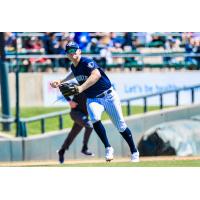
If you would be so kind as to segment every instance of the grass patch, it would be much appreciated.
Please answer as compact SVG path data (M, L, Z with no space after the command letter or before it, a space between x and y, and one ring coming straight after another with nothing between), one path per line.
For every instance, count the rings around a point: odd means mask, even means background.
M138 163L124 162L111 162L93 163L86 163L72 164L68 164L44 165L37 165L38 168L38 166L47 167L200 167L200 160L163 160L159 161L142 161ZM29 164L28 166L30 166ZM34 164L33 166L35 166Z
M79 164L68 164L60 165L58 166L69 167L200 167L200 160L174 160L172 161L143 161L138 163L124 162L117 163L113 162L107 163L89 163Z
M23 118L25 118L40 115L58 111L62 111L66 109L66 107L23 107L25 108L21 108L20 115ZM28 132L28 135L33 135L40 134L41 128L41 122L39 121L35 122L29 123L27 125ZM58 130L59 125L59 121L58 117L54 118L48 119L46 121L46 132ZM63 122L64 128L68 128L72 127L73 122L68 114L65 117L64 115ZM131 114L136 114L143 113L143 106L131 106ZM158 106L148 106L148 111L160 110ZM15 132L16 128L15 124L12 124L12 129L10 133L11 135L15 135ZM122 106L122 108L124 116L127 116L127 110L126 106ZM109 117L106 113L103 113L102 118L102 120L106 120L110 118ZM15 109L12 109L11 111L13 116L15 116ZM0 128L2 131L2 124L0 124Z

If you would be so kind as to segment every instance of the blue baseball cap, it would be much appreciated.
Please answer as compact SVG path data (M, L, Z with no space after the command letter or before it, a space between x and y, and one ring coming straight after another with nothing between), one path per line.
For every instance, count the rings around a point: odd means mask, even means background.
M70 42L66 45L65 50L67 54L69 51L70 50L75 50L79 49L79 45L77 43L73 42Z

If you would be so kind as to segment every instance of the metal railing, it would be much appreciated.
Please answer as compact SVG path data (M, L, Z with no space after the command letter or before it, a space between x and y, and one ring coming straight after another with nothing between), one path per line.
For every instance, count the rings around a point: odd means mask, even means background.
M196 53L174 52L150 53L128 52L124 52L122 53L112 53L112 59L119 58L123 58L128 59L123 61L123 63L118 63L114 62L110 64L107 63L102 55L98 54L87 53L83 53L83 57L85 55L90 58L97 59L98 64L102 67L109 70L113 68L119 68L123 69L127 68L130 70L134 69L141 70L145 68L163 68L168 67L166 68L182 69L180 68L189 69L195 69L200 70L200 63L199 59L200 57L200 53ZM69 63L60 59L66 59L67 57L66 55L56 54L52 55L42 54L31 54L27 55L23 54L18 54L18 58L21 71L28 71L29 67L34 71L45 71L48 67L55 71L60 67L65 67L67 70L70 66L70 63ZM16 63L12 61L15 57L15 55L6 55L6 60L7 58L6 64L10 72L15 72ZM43 63L37 62L31 64L27 62L26 64L23 63L23 59L31 59L31 58L35 59L39 59L43 58L48 59L54 59L54 61L46 62ZM152 60L144 60L148 58L152 58ZM175 59L178 58L178 60Z
M172 90L165 91L163 92L159 92L147 95L140 96L131 98L123 99L121 100L122 104L123 102L127 103L127 114L128 116L132 114L131 111L131 103L132 101L141 100L142 98L143 102L143 111L144 113L148 111L147 108L147 102L148 98L154 97L157 96L159 97L159 108L162 109L163 109L163 96L166 94L174 93L175 95L175 106L179 106L179 95L181 91L185 91L189 90L191 93L191 103L193 104L195 101L195 89L196 89L200 88L200 85L197 85L189 87L184 87Z
M161 57L159 56L166 57L200 57L200 53L194 53L176 52L170 52L152 53L144 53L128 52L124 52L122 53L112 53L112 57L115 58L120 58L120 57L124 58L141 57L139 58L148 57ZM40 58L67 58L67 55L57 54L37 54L39 55L33 54L31 55L30 53L29 55L21 54L19 52L18 57L20 59L24 59L35 58L39 59ZM88 55L86 56L96 58L100 58L103 57L99 54L83 53L83 55ZM14 55L6 55L6 58L9 59L14 59L17 57Z
M191 94L191 103L193 104L195 101L195 90L199 88L200 88L200 85L194 85L196 86L177 88L179 89L170 90L162 92L153 93L153 94L146 95L135 97L124 99L121 100L122 103L126 103L127 109L126 107L127 114L129 117L132 113L131 112L131 102L134 101L139 100L143 100L143 111L144 113L148 112L148 105L147 107L148 102L147 99L156 96L160 97L159 98L159 109L163 109L164 106L163 101L164 95L167 94L174 93L175 95L176 100L175 102L175 106L179 106L179 102L180 92L183 91L189 91ZM41 132L43 135L46 131L46 120L50 118L54 118L58 117L59 122L58 127L60 130L63 129L63 116L70 113L70 109L67 109L67 110L56 112L51 113L37 116L26 118L20 118L20 136L25 137L27 137L28 133L27 123L31 123L33 122L40 121L41 125ZM0 123L16 123L16 119L14 118L10 118L8 119L4 118L0 118Z
M48 119L58 117L58 121L59 121L58 125L59 130L62 130L63 128L63 116L67 114L69 114L70 110L71 109L67 109L67 110L57 112L53 112L48 114L40 115L32 117L26 118L21 118L20 120L21 132L21 136L26 137L28 132L27 123L36 122L36 121L40 121L41 125L41 132L43 135L46 131L46 119Z
M64 115L69 114L70 110L71 109L67 109L63 111L53 112L48 114L40 115L32 117L26 118L20 118L19 124L20 130L20 135L18 136L27 137L28 133L27 123L31 123L33 122L40 121L41 125L41 132L43 135L46 131L46 120L51 118L55 118L58 117L58 121L59 121L58 125L58 129L63 129L63 119ZM0 123L16 123L16 119L12 117L8 119L4 118L0 118Z

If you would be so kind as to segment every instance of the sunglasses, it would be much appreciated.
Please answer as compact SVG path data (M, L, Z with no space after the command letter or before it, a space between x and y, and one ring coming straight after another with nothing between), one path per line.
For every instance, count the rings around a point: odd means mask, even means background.
M76 53L77 49L72 48L67 50L66 51L67 54L72 54Z

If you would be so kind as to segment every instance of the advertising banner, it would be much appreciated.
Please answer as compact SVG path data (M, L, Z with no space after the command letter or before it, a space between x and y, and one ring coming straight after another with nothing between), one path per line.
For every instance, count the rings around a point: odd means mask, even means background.
M131 97L135 97L153 93L176 89L181 87L197 85L200 84L200 72L194 71L190 72L135 72L126 73L128 72L114 73L107 73L107 74L111 81L114 88L118 93L121 99L125 99ZM49 74L43 76L43 97L45 106L64 106L67 104L58 89L54 89L50 87L50 82L53 80L63 78L63 75L57 74ZM188 91L180 92L180 97L179 101L181 105L187 105L191 103L191 93ZM163 97L164 105L175 105L175 93L172 94L165 94ZM152 97L148 99L148 105L159 105L159 97ZM132 104L139 105L143 104L143 100L132 101ZM195 98L200 100L200 92L199 90L195 92Z

